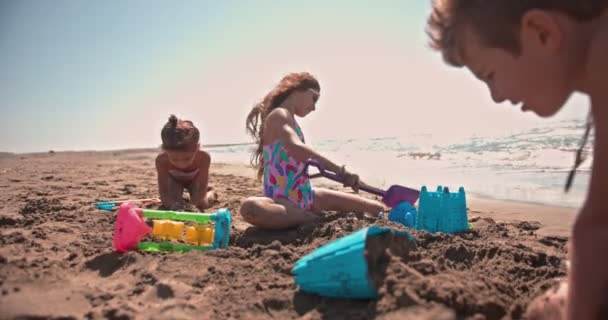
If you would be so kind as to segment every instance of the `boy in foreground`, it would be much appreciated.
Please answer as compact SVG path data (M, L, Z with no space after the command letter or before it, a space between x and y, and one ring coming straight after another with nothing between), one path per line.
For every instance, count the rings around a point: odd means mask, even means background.
M595 135L592 173L587 198L577 217L572 231L570 256L571 262L568 278L557 290L546 294L530 304L527 317L538 319L608 319L608 9L608 0L435 0L433 4L433 11L428 21L428 30L433 48L441 52L445 61L452 66L466 67L480 80L486 83L495 102L509 101L524 111L532 111L542 117L550 117L559 111L573 92L582 92L590 97L591 107L587 128L595 127ZM573 172L565 185L568 190L575 170L582 161L583 142Z

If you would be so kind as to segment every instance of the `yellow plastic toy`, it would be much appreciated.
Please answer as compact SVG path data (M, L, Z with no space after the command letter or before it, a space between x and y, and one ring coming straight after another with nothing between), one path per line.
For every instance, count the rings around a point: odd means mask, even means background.
M202 226L192 226L190 227L186 227L186 242L197 245L202 245L200 244L208 245L213 243L214 236L214 232L213 228Z
M184 223L182 222L167 220L153 220L153 236L160 239L165 240L181 240L183 237Z
M153 229L152 233L155 238L162 240L184 240L188 243L196 245L209 245L213 244L214 234L213 228L200 225L192 226L185 226L185 240L184 237L184 223L170 220L153 220Z

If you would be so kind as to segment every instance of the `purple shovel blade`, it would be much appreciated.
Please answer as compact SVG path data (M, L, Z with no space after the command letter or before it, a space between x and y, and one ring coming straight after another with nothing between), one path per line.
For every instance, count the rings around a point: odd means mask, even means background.
M386 192L382 199L385 204L391 208L397 206L400 202L406 201L413 205L418 200L420 193L418 190L408 188L403 186L397 185L392 185Z

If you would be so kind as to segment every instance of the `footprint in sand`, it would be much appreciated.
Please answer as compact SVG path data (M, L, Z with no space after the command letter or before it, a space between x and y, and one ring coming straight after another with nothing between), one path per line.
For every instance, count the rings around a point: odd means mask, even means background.
M156 293L158 297L162 299L166 299L173 298L175 295L172 287L168 285L161 283L160 283L156 285Z
M115 252L108 253L102 254L90 260L85 263L86 268L91 270L98 271L100 276L104 278L110 276L123 267L135 262L134 256L120 254Z

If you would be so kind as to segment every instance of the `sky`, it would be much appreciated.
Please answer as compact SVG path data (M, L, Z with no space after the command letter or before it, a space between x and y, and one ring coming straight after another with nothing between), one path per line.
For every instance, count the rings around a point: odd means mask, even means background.
M181 0L177 1L142 0L74 1L7 0L0 3L0 151L23 152L74 150L100 150L157 147L160 143L160 130L171 113L193 121L201 132L202 144L252 142L245 132L245 118L252 107L289 71L308 71L315 75L321 83L321 96L315 112L300 121L309 141L341 137L386 137L430 132L439 139L446 137L492 134L506 130L549 124L529 113L524 114L509 104L494 105L485 87L466 70L446 66L438 53L431 51L424 29L431 1L378 0L290 1ZM553 121L586 117L586 98L576 95Z

